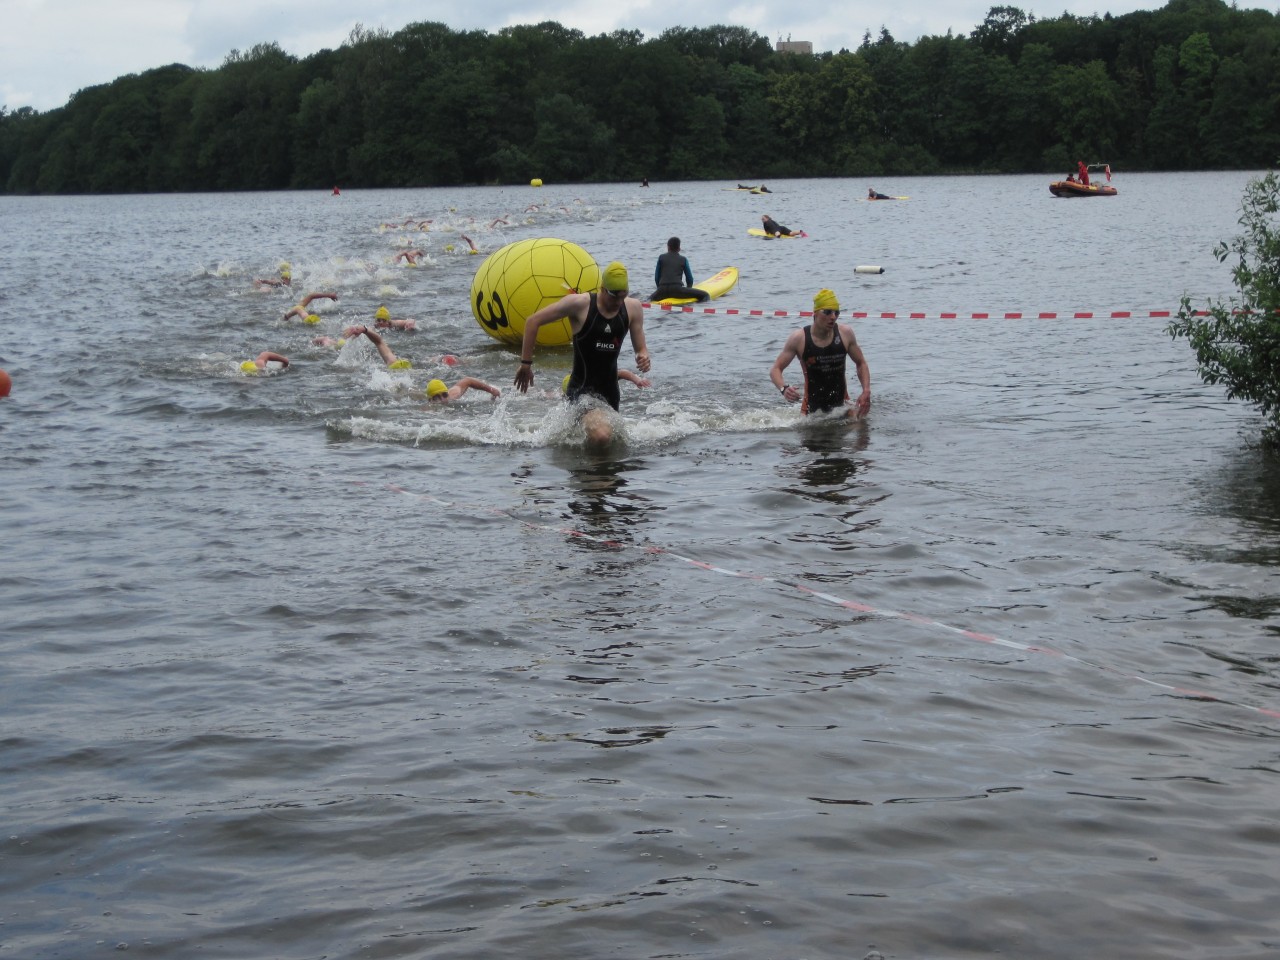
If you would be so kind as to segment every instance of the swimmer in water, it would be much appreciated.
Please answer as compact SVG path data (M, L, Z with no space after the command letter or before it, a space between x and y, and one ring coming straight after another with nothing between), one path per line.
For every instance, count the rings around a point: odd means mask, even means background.
M443 380L435 379L428 382L425 392L429 402L440 403L447 403L459 398L470 389L478 389L487 392L495 399L501 397L501 390L477 378L467 376L462 378L450 388Z
M248 374L253 374L270 369L287 369L290 364L289 359L283 355L270 351L263 351L255 359L243 361L240 365L241 372Z
M278 287L286 287L291 286L291 266L287 263L282 263L280 269L279 278L255 278L253 282L255 286L258 290L267 290Z
M398 358L389 347L382 336L365 326L347 328L345 335L352 338L363 335L374 345L389 370L410 369L412 365L409 360Z
M339 294L331 292L317 292L306 294L300 302L284 313L283 319L287 320L291 317L296 316L302 318L304 322L313 323L318 322L319 317L308 309L312 302L319 299L337 301Z
M416 321L411 318L400 318L392 317L388 309L383 304L375 313L375 327L382 329L397 329L411 332L416 330Z
M415 249L401 252L396 255L394 262L405 261L407 265L416 266L418 259L426 255L425 250Z

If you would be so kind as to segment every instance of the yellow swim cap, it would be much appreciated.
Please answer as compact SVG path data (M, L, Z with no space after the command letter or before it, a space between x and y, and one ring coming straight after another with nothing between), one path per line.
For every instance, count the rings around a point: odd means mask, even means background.
M628 274L624 265L616 260L607 265L601 276L601 285L603 289L610 291L628 291Z
M562 382L562 392L568 393L567 391L571 377L571 374L565 376Z
M446 384L440 379L433 379L428 382L425 392L428 398L432 399L439 395L447 394L448 388Z
M259 369L253 360L245 360L240 365L241 372L248 374L255 374L259 372Z
M839 310L840 306L839 302L835 294L832 290L823 288L814 297L814 307L815 311L824 309Z
M389 365L389 369L393 369L397 370L402 369L411 369L411 362L406 359L398 359Z
M380 306L375 314L375 319L380 320L386 320L390 319L390 314L388 309L384 306Z
M304 319L304 322L308 324L318 324L321 318L315 314L307 314Z

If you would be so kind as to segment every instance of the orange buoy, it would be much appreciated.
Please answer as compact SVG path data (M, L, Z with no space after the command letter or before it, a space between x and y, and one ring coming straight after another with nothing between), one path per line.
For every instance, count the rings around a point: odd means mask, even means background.
M11 379L7 372L0 368L0 398L9 396L12 385Z

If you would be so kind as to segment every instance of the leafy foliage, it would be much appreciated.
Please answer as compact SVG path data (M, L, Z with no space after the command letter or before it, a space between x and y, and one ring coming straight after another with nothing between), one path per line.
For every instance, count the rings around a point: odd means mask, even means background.
M1209 385L1225 385L1228 399L1240 398L1255 404L1266 419L1263 436L1266 445L1280 449L1280 220L1280 178L1273 169L1264 178L1252 180L1246 189L1239 221L1245 233L1216 247L1215 254L1222 263L1234 256L1233 278L1240 295L1225 302L1211 302L1206 310L1193 310L1189 298L1183 297L1177 318L1168 328L1170 336L1186 338L1195 352L1202 380Z
M1013 6L994 6L970 35L925 36L910 44L868 32L858 50L806 55L774 51L766 38L738 26L673 27L650 39L631 29L591 37L554 21L461 33L439 22L412 23L396 33L357 26L343 46L298 60L272 42L232 51L215 71L170 65L81 90L64 107L44 113L0 106L0 193L120 192L397 186L639 179L728 179L954 172L1061 172L1079 159L1109 161L1115 169L1263 168L1280 154L1280 16L1264 10L1243 10L1219 0L1170 0L1165 8L1120 16L1036 18Z

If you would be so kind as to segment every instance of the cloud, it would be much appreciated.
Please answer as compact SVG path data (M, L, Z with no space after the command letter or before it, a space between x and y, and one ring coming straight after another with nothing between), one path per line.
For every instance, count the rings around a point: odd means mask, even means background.
M232 50L246 51L260 43L274 43L298 58L343 45L356 25L395 32L411 22L438 21L457 31L482 30L494 33L506 26L553 20L591 36L620 29L638 30L649 39L672 27L706 27L718 24L746 27L773 42L787 38L812 41L816 52L857 49L865 32L877 37L883 26L899 41L913 42L923 35L966 34L984 20L991 0L928 0L908 7L857 0L834 6L827 0L756 0L725 5L718 0L687 0L676 7L653 0L566 0L565 4L534 0L534 6L509 0L473 0L463 5L434 0L418 3L340 0L133 0L112 5L95 0L0 0L0 102L11 110L26 105L43 111L61 106L79 89L175 62L208 69L220 66ZM1094 0L1057 0L1052 11L1037 16L1057 17L1065 10L1085 17L1108 10L1115 15L1151 7L1140 0L1124 0L1100 7Z
M184 19L183 4L172 4L159 0L139 0L110 8L91 0L70 0L57 4L27 0L5 0L0 3L0 21L5 27L0 37L0 97L9 108L30 105L44 110L63 104L75 90L180 59L190 52L174 42ZM142 51L172 51L168 60L151 60Z

